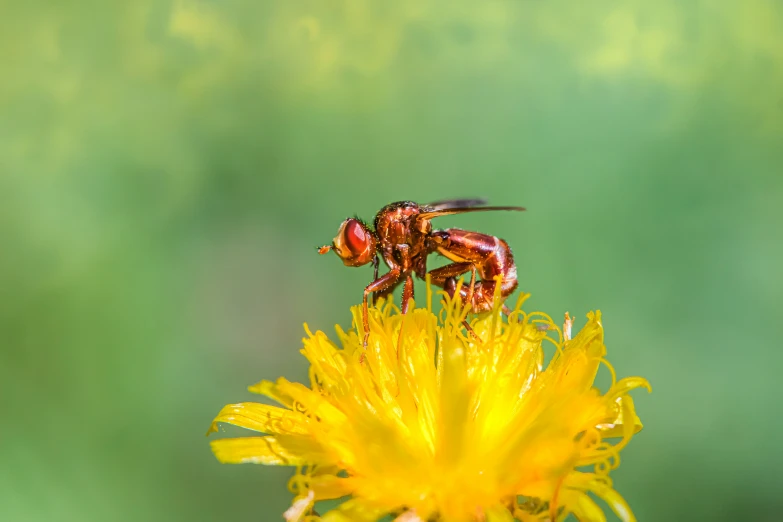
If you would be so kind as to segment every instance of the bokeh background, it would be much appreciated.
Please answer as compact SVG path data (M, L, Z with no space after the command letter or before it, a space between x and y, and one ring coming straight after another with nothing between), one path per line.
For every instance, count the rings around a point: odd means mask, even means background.
M528 213L448 217L439 224L481 230L507 239L516 252L522 289L533 294L528 306L554 315L603 310L610 356L620 375L644 375L653 383L653 395L637 394L636 405L646 427L626 450L615 483L642 521L774 521L783 517L780 377L783 275L783 4L775 0L434 2L137 0L133 2L0 2L0 449L0 521L277 520L290 501L287 469L218 465L203 434L220 406L252 399L245 386L266 378L306 379L305 361L299 354L303 322L331 332L335 323L349 327L348 306L357 303L372 269L347 269L333 256L318 257L313 247L331 241L342 218L355 213L370 219L383 204L480 195L493 203L526 205Z

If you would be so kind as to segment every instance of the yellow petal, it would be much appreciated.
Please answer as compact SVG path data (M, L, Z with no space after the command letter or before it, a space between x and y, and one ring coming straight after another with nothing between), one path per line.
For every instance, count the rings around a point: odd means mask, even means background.
M323 475L321 476L314 476L309 478L309 483L310 487L314 492L316 500L326 500L339 498L353 493L355 481L351 479L338 477L333 475Z
M313 335L305 325L309 337L303 340L304 346L301 352L309 361L311 365L311 371L317 374L322 381L327 382L332 385L342 383L346 368L346 363L342 353L328 338L323 332L317 332Z
M325 513L322 518L322 522L374 522L386 514L385 510L374 508L356 499L352 499L345 502L336 509Z
M622 437L626 432L626 426L629 424L633 426L633 434L637 433L643 428L643 424L635 412L632 398L629 396L618 397L615 402L619 405L617 417L609 422L596 425L596 428L601 431L602 438Z
M307 428L308 418L303 414L286 409L257 403L240 403L225 406L214 420L207 434L218 431L217 423L226 423L259 432L274 434L308 434Z
M514 522L514 517L505 507L501 505L496 505L486 511L486 518L487 522Z
M598 482L594 482L594 484L591 488L593 492L608 504L622 522L636 522L636 519L628 505L621 495L612 488Z
M607 520L602 508L586 494L581 492L574 492L569 495L564 497L564 504L567 505L576 518L581 522L605 522Z
M248 387L249 392L266 396L289 408L293 408L293 398L283 393L277 388L276 384L266 380L264 380Z
M283 396L290 397L308 413L324 422L331 424L340 424L345 421L345 415L322 395L308 388L300 383L291 382L281 377L277 382L275 387Z
M440 432L438 438L442 443L439 456L444 464L456 461L462 453L465 435L466 421L469 411L469 404L471 393L467 380L464 346L459 339L448 338L445 334L439 346L443 353L443 365L441 389L441 419L439 424Z
M292 452L281 444L274 436L262 437L229 438L212 441L211 447L217 459L223 463L235 464L244 463L253 463L269 465L302 465L307 462L300 453Z
M628 392L637 388L642 388L646 389L648 393L652 393L652 387L645 377L626 377L620 380L607 392L606 396L612 398L619 397L622 395L626 395Z

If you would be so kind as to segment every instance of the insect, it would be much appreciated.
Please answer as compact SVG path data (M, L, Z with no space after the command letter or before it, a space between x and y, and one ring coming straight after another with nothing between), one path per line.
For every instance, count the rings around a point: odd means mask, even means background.
M400 284L404 284L400 312L407 313L409 303L414 294L413 275L423 279L427 276L427 259L430 254L437 253L449 259L452 263L429 272L431 283L444 289L452 297L456 291L458 277L471 271L471 285L461 287L460 297L476 313L491 310L497 283L495 276L502 276L500 292L501 299L507 298L517 287L517 273L510 247L504 240L490 235L454 228L434 230L431 223L432 218L448 215L486 211L524 211L523 207L509 206L481 206L487 203L479 199L456 199L421 205L409 200L388 204L376 214L372 228L356 216L343 221L332 243L318 248L320 255L333 250L346 266L357 267L372 263L374 267L374 280L364 289L362 317L364 329L364 347L369 339L368 295L373 294L373 302L392 293ZM389 268L389 272L379 277L378 272L380 256Z

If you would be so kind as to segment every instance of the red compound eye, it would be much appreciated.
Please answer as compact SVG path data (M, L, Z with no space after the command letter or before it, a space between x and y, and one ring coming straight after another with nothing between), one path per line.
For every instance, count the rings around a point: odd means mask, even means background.
M346 245L354 256L358 256L367 250L368 247L369 237L362 224L358 221L353 219L349 219L344 230L344 240Z

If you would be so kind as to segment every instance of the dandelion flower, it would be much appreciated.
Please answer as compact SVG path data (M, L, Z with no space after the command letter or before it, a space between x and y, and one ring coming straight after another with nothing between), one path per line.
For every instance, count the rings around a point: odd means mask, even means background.
M605 521L604 512L595 499L601 499L624 521L636 520L627 504L615 490L608 474L619 465L619 452L641 428L629 390L650 385L640 376L617 380L606 356L600 312L589 313L587 324L570 339L571 319L568 315L561 331L546 314L521 311L522 298L507 319L498 308L471 320L471 332L462 325L468 313L459 300L446 297L440 315L432 313L430 288L427 308L414 308L403 316L390 302L370 309L370 343L364 349L360 306L352 309L354 327L348 333L337 327L338 344L321 332L307 332L302 352L310 364L310 386L279 379L276 383L264 381L248 388L281 403L281 407L249 402L225 406L214 420L210 432L221 422L263 433L258 437L228 438L212 441L212 449L220 462L294 466L296 471L288 486L296 498L284 516L287 521L375 521L390 515L400 522L438 520L446 522L562 521L571 514L581 521ZM609 368L613 382L605 393L593 386L600 364ZM317 501L347 497L341 505L319 517L314 508Z

